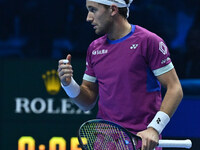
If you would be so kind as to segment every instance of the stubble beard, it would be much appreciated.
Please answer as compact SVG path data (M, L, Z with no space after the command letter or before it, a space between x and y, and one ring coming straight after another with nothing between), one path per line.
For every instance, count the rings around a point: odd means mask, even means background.
M98 35L104 35L109 33L110 26L111 26L110 22L107 23L103 26L105 27L100 27L95 30L95 33Z

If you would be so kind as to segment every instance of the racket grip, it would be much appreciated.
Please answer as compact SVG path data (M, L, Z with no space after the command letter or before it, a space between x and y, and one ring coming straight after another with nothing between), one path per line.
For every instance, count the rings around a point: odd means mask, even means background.
M185 139L187 140L159 140L159 144L158 147L162 147L171 148L169 147L173 148L171 147L176 148L185 148L190 149L192 147L192 143L190 139Z

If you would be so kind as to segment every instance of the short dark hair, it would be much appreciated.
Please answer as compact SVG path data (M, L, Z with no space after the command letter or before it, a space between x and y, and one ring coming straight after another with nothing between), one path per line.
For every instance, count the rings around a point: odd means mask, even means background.
M124 8L119 8L119 14L126 19L127 17L127 11L128 11L126 7L122 7ZM127 5L129 2L129 0L124 0L126 3ZM111 6L103 5L107 8L109 8Z
M119 8L119 13L122 17L127 18L127 10L128 12L127 8Z
M127 13L128 9L126 7L124 8L119 8L119 14L123 16L125 18L127 18ZM129 2L129 0L124 0L126 3L127 5Z

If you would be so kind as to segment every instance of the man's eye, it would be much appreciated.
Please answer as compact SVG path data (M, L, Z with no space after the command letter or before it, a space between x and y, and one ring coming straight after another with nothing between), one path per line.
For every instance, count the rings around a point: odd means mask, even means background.
M96 13L96 9L95 8L91 8L89 11L94 13L95 11Z

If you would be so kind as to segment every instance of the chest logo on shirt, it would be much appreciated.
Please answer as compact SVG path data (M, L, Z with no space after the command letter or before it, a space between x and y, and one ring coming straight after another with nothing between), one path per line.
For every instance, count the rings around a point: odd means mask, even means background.
M102 49L104 50L94 50L92 51L92 55L98 55L107 54L108 52L108 50L106 49Z
M167 53L167 46L162 42L160 42L159 45L159 49L165 56Z
M131 44L133 45L129 48L132 49L136 49L138 46L138 44Z

